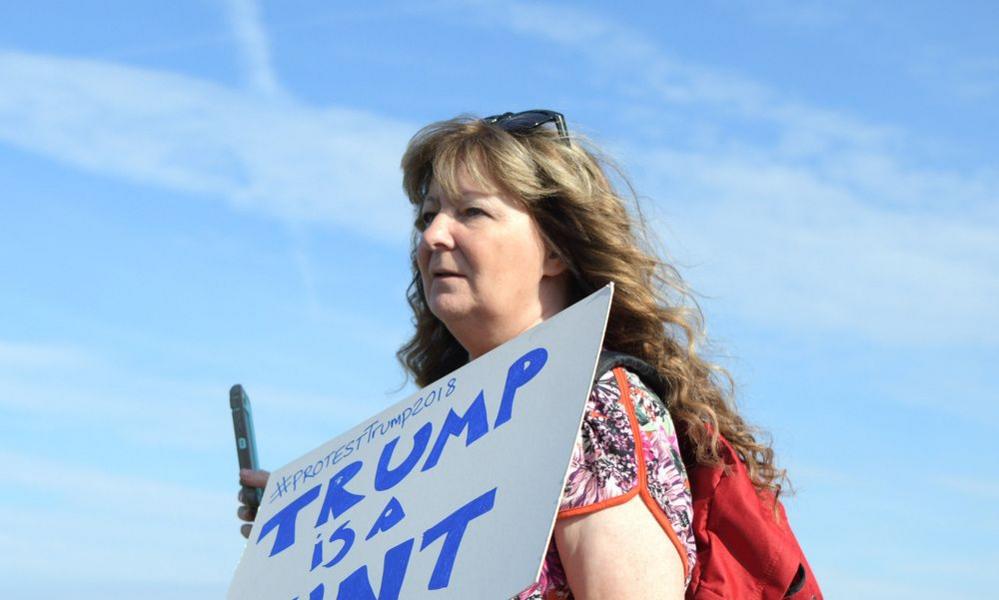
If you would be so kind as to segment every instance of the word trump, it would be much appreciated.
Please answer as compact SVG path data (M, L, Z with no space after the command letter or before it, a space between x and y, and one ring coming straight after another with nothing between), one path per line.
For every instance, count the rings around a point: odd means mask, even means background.
M491 420L484 388L461 415L452 408L436 429L433 421L426 422L412 434L412 448L401 461L395 454L401 436L396 436L382 447L373 472L365 471L365 460L355 460L342 467L325 482L315 485L290 501L261 526L255 544L270 540L269 557L274 557L296 544L296 526L301 520L314 518L315 539L308 572L335 567L346 559L354 548L405 522L407 514L402 502L393 494L370 527L360 528L348 518L352 508L396 487L414 473L430 471L440 464L451 439L465 436L464 448L469 446L512 419L517 391L539 374L547 362L549 352L544 348L535 348L515 360L509 368L495 415ZM337 584L337 599L396 600L403 586L413 548L419 536L419 553L442 539L435 564L427 584L427 590L438 590L448 586L458 552L470 522L489 513L496 503L497 488L493 487L445 516L435 524L387 550L384 555L382 576L378 594L373 591L366 564L356 569ZM309 600L323 600L327 586L321 582L309 593ZM373 479L373 489L362 489L358 481ZM416 506L424 512L428 507Z

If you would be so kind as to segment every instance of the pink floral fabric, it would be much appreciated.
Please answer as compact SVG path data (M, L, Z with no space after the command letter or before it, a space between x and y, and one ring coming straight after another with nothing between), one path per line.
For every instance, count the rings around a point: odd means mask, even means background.
M639 484L634 435L626 406L621 400L621 391L612 371L602 376L594 386L587 404L585 417L572 456L567 480L561 501L560 512L594 505L629 493ZM697 555L691 522L692 514L691 496L687 474L681 459L675 428L664 404L631 371L625 371L631 391L631 399L642 439L641 444L647 479L644 483L651 496L667 518L686 557L688 578ZM569 600L573 598L555 543L552 538L538 582L518 595L513 600Z

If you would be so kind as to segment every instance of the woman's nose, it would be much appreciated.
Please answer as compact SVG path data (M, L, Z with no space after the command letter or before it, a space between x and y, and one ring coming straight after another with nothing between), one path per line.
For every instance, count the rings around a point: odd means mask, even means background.
M427 224L422 233L423 242L430 248L435 248L442 247L449 248L453 247L454 241L453 236L451 231L452 219L443 213L438 213L433 218L429 224Z

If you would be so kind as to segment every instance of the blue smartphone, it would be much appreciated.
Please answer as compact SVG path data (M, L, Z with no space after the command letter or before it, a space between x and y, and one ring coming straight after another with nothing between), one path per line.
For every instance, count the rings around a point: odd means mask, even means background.
M241 385L237 384L231 387L229 396L233 422L238 462L241 469L251 469L255 470L259 468L250 402L249 398ZM259 506L262 499L263 489L242 485L244 499L252 506Z

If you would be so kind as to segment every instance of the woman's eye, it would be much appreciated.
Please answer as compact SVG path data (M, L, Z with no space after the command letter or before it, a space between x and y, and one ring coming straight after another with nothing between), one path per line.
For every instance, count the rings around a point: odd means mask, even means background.
M469 217L486 215L485 211L477 207L466 207L462 212L463 216Z
M429 226L436 216L437 213L433 211L425 211L418 216L417 220L417 224L421 229Z

